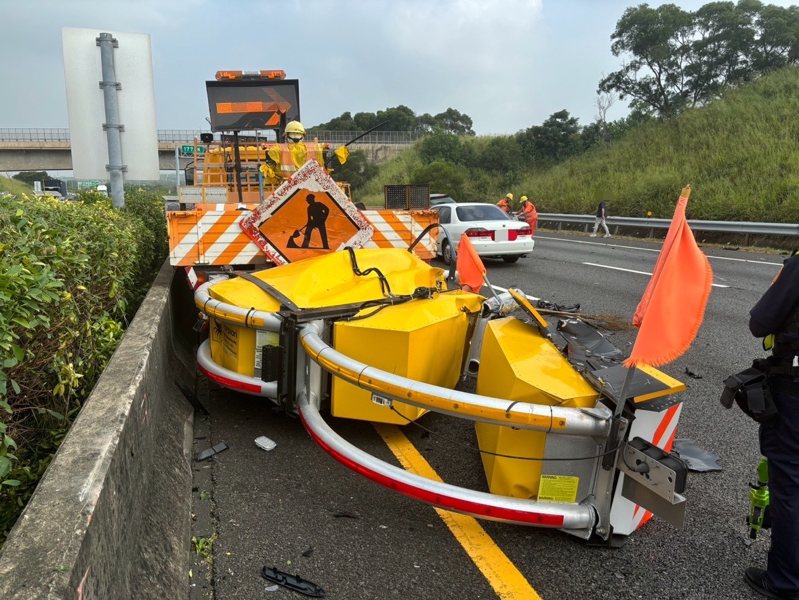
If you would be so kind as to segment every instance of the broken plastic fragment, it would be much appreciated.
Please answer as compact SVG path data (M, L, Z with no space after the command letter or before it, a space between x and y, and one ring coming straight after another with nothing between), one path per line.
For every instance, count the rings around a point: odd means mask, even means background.
M324 598L325 594L324 589L312 582L305 580L298 575L290 575L273 567L264 566L262 570L262 576L267 580L310 597Z
M686 464L691 471L699 472L720 471L722 470L717 456L697 446L693 440L687 439L675 439L673 445L673 450Z
M266 451L270 451L276 447L276 442L269 438L265 436L260 436L254 440L256 445Z
M229 448L225 442L220 442L212 447L202 451L198 454L197 459L199 461L205 460Z

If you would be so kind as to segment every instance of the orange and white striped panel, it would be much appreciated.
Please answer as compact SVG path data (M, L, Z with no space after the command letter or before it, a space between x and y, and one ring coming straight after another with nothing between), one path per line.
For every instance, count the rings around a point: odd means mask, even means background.
M677 426L682 409L683 403L679 402L659 412L636 410L635 419L631 425L628 439L640 437L667 452L671 451L677 430ZM652 518L652 513L622 496L623 478L624 474L620 472L610 514L610 522L614 532L623 535L629 535Z
M237 210L237 204L198 204L194 210L167 212L168 229L170 248L170 264L174 266L215 265L219 266L262 263L266 262L264 254L240 228L239 221L251 210L258 205L246 204L246 210Z
M366 218L374 227L374 232L371 240L363 246L369 248L382 247L390 247L407 248L428 225L438 222L438 216L435 211L423 210L384 210L365 210L361 211ZM436 230L427 233L424 238L414 249L415 253L424 260L432 260L436 254Z

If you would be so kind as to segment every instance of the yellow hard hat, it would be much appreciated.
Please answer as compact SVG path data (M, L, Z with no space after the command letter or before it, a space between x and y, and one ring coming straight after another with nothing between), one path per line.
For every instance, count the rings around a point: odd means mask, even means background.
M529 198L525 195L523 195L520 197L520 201L523 202L527 201L528 199Z
M306 133L305 129L301 122L297 121L291 121L286 125L285 134L287 135L292 134L296 134L304 136Z
M507 193L506 195L506 199L507 198L511 200L513 200L513 194L511 193Z

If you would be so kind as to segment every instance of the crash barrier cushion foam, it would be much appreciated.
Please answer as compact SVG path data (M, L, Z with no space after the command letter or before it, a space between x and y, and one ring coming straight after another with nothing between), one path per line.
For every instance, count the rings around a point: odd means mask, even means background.
M173 382L175 373L170 288L175 271L165 263L118 347L0 553L0 597L32 599L57 598L153 598L180 597L188 588L191 484L190 449L192 430L192 409Z

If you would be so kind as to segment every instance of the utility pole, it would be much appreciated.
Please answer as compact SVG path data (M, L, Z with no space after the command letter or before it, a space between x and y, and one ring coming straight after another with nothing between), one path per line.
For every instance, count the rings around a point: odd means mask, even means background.
M111 201L114 208L120 209L124 207L124 172L126 168L123 162L121 140L121 133L124 129L124 125L120 123L120 117L117 91L121 89L121 84L116 81L114 58L114 48L118 47L118 41L109 33L101 33L95 40L101 51L102 79L99 83L100 87L103 91L106 122L102 125L107 137L108 155L109 162L106 166L109 176Z

